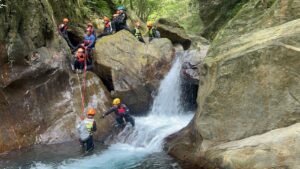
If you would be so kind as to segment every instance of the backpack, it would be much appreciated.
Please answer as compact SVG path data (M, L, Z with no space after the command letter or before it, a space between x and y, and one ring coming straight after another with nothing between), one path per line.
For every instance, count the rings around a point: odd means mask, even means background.
M154 36L156 38L160 38L161 37L160 32L156 29L153 30Z
M77 127L78 132L80 136L81 141L85 141L89 138L90 134L90 133L87 128L85 123L83 121L79 122L79 123Z

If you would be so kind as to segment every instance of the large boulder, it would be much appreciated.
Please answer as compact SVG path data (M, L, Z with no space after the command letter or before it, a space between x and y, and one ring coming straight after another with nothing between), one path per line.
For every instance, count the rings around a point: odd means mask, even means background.
M107 36L98 41L96 45L95 60L95 72L99 75L106 85L112 92L114 97L120 97L131 108L133 113L143 113L149 108L152 99L151 94L158 86L160 81L169 70L174 54L172 43L167 39L155 39L149 44L145 44L138 41L132 34L127 31L121 31L111 36Z
M108 133L112 119L108 120L100 120L100 116L105 110L109 108L110 100L109 93L98 77L92 73L87 73L86 88L85 93L81 93L83 80L83 75L75 75L63 69L51 66L58 64L56 61L50 63L40 62L45 55L38 55L41 57L36 59L34 63L26 68L15 66L15 70L3 66L1 77L6 79L1 79L2 87L0 91L1 103L1 113L0 152L6 151L27 146L38 143L48 144L59 143L74 140L77 138L75 125L78 118L82 113L82 96L85 96L85 108L94 107L97 111L96 120L101 129L95 134L98 139L104 138ZM14 75L18 73L22 74L19 77Z
M179 25L178 23L169 21L170 20L165 19L161 18L163 19L159 19L156 23L157 30L160 32L162 38L167 38L171 40L173 44L181 44L185 50L189 49L191 45L191 40L187 34L185 32L184 28Z
M228 168L258 169L265 168L274 168L278 169L287 168L296 169L300 167L300 148L299 150L300 142L300 122L291 126L284 128L274 130L261 135L253 136L242 140L234 141L226 143L210 148L210 150L206 152L207 161L211 163L215 164L215 166L205 166L205 168L210 169L215 169L215 167Z
M237 141L243 139L250 139L249 137L262 134L276 129L290 126L300 122L300 106L299 102L300 90L300 81L299 77L300 67L299 53L300 49L300 31L299 8L293 8L300 5L300 1L271 1L269 9L262 5L260 0L251 0L243 6L238 14L224 26L216 36L201 67L200 76L201 81L198 94L198 110L191 124L184 131L182 135L196 134L200 136L193 136L198 144L196 145L181 137L180 133L175 137L171 139L168 145L171 154L183 160L184 152L183 145L191 146L193 156L202 159L196 162L200 167L209 168L208 164L215 168L215 157L219 161L218 153L226 152L220 149L213 151L214 147L227 142ZM217 167L222 168L272 168L273 164L279 168L280 163L275 157L281 157L274 151L269 151L261 156L270 161L261 165L261 160L253 156L249 159L249 167L246 159L237 158L240 154L231 153L229 151L222 155ZM298 153L291 153L284 157L283 164L296 169ZM286 148L290 149L294 148L295 152L299 152L298 146L290 147L278 146L278 151L284 152ZM265 150L260 145L254 152L260 153ZM272 135L275 143L279 138ZM271 143L266 138L266 144ZM246 145L241 150L248 149ZM216 155L210 157L210 152ZM230 159L230 164L224 161Z
M199 88L200 116L197 116L202 137L209 140L220 141L227 141L240 139L278 128L289 126L300 120L299 97L299 77L293 73L300 72L299 48L300 42L300 20L295 20L282 25L244 35L230 43L230 42L223 46L219 46L219 48L229 48L229 51L222 50L219 54L205 58L205 63L208 68L208 72L205 76L204 85ZM200 123L204 121L208 123Z
M0 98L0 152L7 151L32 145L36 143L55 143L72 140L76 139L75 124L77 117L82 114L80 87L82 83L82 75L75 75L69 71L70 50L64 40L58 35L56 21L60 23L61 17L73 16L74 20L85 17L76 15L81 13L79 6L83 5L81 1L75 4L70 1L39 1L35 0L21 1L11 0L13 1L2 1L7 6L0 9ZM85 94L85 108L91 107L95 107L97 111L96 119L102 130L96 133L96 138L104 137L109 131L111 119L99 121L99 116L104 110L108 108L110 101L109 93L98 77L92 73L87 73L87 86ZM64 9L64 11L58 12L61 8L68 6L72 8L76 8L76 11Z

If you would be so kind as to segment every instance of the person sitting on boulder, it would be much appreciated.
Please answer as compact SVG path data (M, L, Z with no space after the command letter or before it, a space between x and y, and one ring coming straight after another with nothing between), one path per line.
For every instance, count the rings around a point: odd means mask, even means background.
M128 107L124 104L122 104L120 99L119 98L115 98L112 103L113 105L109 110L102 115L102 119L103 118L108 115L114 112L116 116L116 120L118 127L123 127L127 124L124 124L124 118L126 123L128 122L131 123L132 127L136 126L135 125L135 122L133 118L129 115L129 111Z
M83 47L79 47L75 55L74 68L77 73L81 73L84 68L85 64L86 55L85 53L85 49Z
M93 133L97 130L97 126L95 121L94 118L96 111L94 108L90 108L87 112L87 116L85 119L84 116L81 116L81 121L77 127L77 128L79 132L80 138L79 140L82 147L86 146L86 149L85 149L87 152L93 150L94 148Z
M67 32L69 20L68 18L64 18L63 21L63 23L59 25L58 30L59 34L65 39L69 47L73 50L75 48L71 42L68 35L68 30Z
M160 32L153 26L153 22L149 21L147 23L148 31L149 41L151 41L155 38L160 38Z
M132 32L133 34L140 42L145 43L144 38L143 40L142 34L140 28L141 28L140 24L141 23L137 21L135 24L135 27Z
M130 31L126 23L127 19L127 14L125 12L125 7L123 6L119 6L117 9L117 14L118 14L115 18L111 23L112 28L113 32L114 33L124 29Z
M110 19L108 17L104 17L104 22L105 26L104 24L104 29L102 33L97 37L100 38L101 38L105 36L113 34L112 33L112 29Z

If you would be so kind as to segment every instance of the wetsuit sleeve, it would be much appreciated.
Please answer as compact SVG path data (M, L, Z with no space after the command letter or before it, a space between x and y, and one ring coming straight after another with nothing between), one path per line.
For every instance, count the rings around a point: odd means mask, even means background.
M125 13L124 13L120 15L119 14L118 21L120 23L124 23L122 24L126 23L126 19L127 17Z
M113 107L112 108L103 114L106 116L110 114L115 111L117 110L115 109L117 108Z

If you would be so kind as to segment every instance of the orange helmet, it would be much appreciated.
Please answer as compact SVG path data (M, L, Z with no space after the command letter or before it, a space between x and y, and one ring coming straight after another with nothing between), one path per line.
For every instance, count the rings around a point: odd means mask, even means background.
M110 19L109 18L105 16L104 19L104 21L110 21Z
M68 23L69 21L69 19L68 18L64 18L63 21L64 23Z
M93 115L94 116L96 112L97 111L93 108L91 108L87 111L87 115Z

